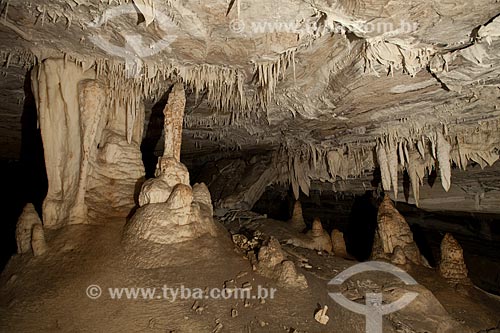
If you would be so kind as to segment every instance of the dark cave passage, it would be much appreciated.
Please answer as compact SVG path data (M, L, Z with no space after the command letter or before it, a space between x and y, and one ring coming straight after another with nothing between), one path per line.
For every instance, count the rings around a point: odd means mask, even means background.
M30 75L26 75L24 85L25 98L21 120L22 135L20 156L18 160L10 160L0 159L0 170L2 177L4 205L2 222L0 235L1 235L2 252L0 258L0 271L6 265L10 257L16 253L16 244L15 233L17 220L21 213L26 203L33 203L37 211L41 216L43 200L47 192L47 177L45 169L45 165L42 141L40 131L37 127L37 114L35 102L31 89Z

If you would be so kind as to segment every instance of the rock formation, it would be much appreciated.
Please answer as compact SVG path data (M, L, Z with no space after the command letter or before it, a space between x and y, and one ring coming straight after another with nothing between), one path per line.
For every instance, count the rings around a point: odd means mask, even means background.
M318 251L325 251L331 253L333 248L332 247L332 240L328 232L323 229L321 222L319 218L315 218L313 222L312 227L306 234L298 234L297 236L287 240L287 243L296 246L310 249Z
M258 253L258 272L267 277L277 280L279 284L285 287L303 289L307 289L308 285L306 280L303 274L297 272L295 265L292 261L287 260L285 255L278 240L272 237L261 247Z
M22 213L19 218L16 227L16 231L17 253L22 254L26 253L31 251L32 247L32 238L33 230L35 225L42 225L40 218L34 207L31 203L25 205Z
M332 252L332 241L330 236L327 231L324 230L321 222L319 218L315 218L312 225L312 229L306 234L312 238L313 242L314 249L321 251Z
M413 235L409 226L403 216L399 213L388 195L385 195L378 212L377 221L378 225L375 233L375 237L372 252L372 258L376 259L381 258L389 260L395 255L394 259L398 262L402 262L399 251L402 250L406 258L414 264L422 264L422 258L419 250L413 239Z
M48 248L45 238L44 230L42 225L40 224L35 224L33 227L31 239L31 246L33 253L34 256L39 256L43 255L47 252Z
M187 169L180 161L180 150L182 139L182 126L185 104L184 86L180 83L176 83L173 87L164 110L165 150L157 165L156 177L145 182L139 195L139 203L140 207L125 227L123 237L124 243L131 244L147 241L158 244L173 244L193 240L204 235L216 236L217 232L212 216L213 211L210 193L204 184L195 184L192 188L189 183L189 174Z
M222 212L233 210L250 210L263 194L267 186L275 181L277 176L277 172L273 165L272 154L264 154L248 159L233 159L219 163L212 163L203 168L203 173L198 179L199 181L206 182L209 186L210 191L213 195L215 206Z
M449 279L455 281L466 281L468 276L468 270L465 264L463 254L463 250L459 243L451 234L447 233L444 237L441 243L441 259L439 265L439 272L444 278Z
M129 105L125 105L120 101L109 98L108 80L104 79L98 80L96 70L61 59L46 59L34 68L31 74L31 80L33 92L37 106L38 119L43 141L45 162L48 181L48 192L43 204L42 212L44 225L49 228L61 227L65 224L89 223L89 213L94 219L112 217L126 217L134 206L134 193L137 182L143 177L144 173L139 145L142 139L142 130L144 118L144 110L139 100ZM131 111L135 117L126 117Z
M302 208L301 202L297 199L294 204L291 220L289 222L290 228L296 231L301 232L306 229L306 225L303 217Z
M333 249L333 253L337 256L342 257L347 259L348 255L344 238L344 234L340 231L338 229L334 229L331 234L331 238Z

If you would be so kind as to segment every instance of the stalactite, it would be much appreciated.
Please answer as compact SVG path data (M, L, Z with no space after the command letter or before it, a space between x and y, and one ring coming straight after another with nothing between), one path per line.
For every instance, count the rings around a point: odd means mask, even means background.
M451 146L446 140L441 132L437 130L436 135L436 143L437 159L439 163L439 167L440 171L442 185L446 192L448 191L451 185L451 163L450 158Z
M419 206L419 199L420 187L422 184L425 173L426 166L424 161L419 154L415 151L410 151L409 156L409 162L406 167L409 175L412 188L413 192L413 196L417 207Z
M398 190L398 158L397 154L396 145L391 141L386 145L387 149L386 150L391 180L394 196L397 200Z
M382 181L382 184L384 191L390 191L391 187L391 174L390 169L389 162L385 146L381 143L379 142L377 145L376 149L376 153L378 162L380 169Z
M423 159L425 159L425 148L423 135L420 140L417 141L417 147L420 154Z

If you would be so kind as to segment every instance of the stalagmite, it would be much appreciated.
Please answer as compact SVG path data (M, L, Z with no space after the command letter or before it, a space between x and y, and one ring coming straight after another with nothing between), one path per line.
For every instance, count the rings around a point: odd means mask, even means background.
M313 248L320 251L332 252L332 241L330 235L324 230L321 222L319 218L315 218L312 225L312 228L307 234L311 236L313 241Z
M296 200L294 204L291 221L290 219L289 224L291 229L301 232L306 229L306 225L303 217L302 210L302 206L300 201Z
M338 229L334 229L331 234L331 237L333 249L333 253L337 256L342 257L347 259L348 255L344 238L344 234L340 231Z
M164 154L158 161L155 178L149 180L143 184L139 198L140 207L126 225L123 236L123 241L130 246L131 250L139 243L147 242L164 245L190 241L205 235L217 236L217 230L212 217L213 210L209 192L204 184L197 184L192 189L189 183L189 174L187 169L180 161L180 150L182 138L182 126L185 103L185 96L182 84L176 84L170 93L169 100L164 112L165 149ZM147 253L140 253L139 257L147 256Z
M413 234L411 231L409 226L403 216L397 211L388 195L385 196L379 208L377 220L378 224L375 235L375 239L372 254L372 258L385 258L389 260L395 252L396 247L400 247L407 259L408 259L415 264L421 264L422 260L420 252L416 244L413 239Z
M22 213L19 218L16 227L16 235L17 249L17 253L22 254L26 253L31 251L32 231L35 225L42 225L40 218L34 207L31 203L25 205Z
M293 237L287 240L287 243L299 247L301 247L318 251L325 251L331 253L333 248L332 245L332 240L328 232L323 229L321 222L319 218L315 218L313 222L312 227L305 235L300 233L295 237Z
M33 227L32 231L31 242L31 246L33 253L34 256L39 256L44 255L47 251L48 249L45 238L43 226L40 224L35 224Z
M260 249L258 255L258 272L267 277L277 280L280 285L290 288L307 289L308 287L307 281L303 274L297 272L294 264L292 261L286 260L286 256L282 249L278 240L272 237Z
M468 270L465 264L462 247L460 245L451 234L447 233L444 237L441 243L441 259L439 265L439 273L445 278L455 281L466 281L468 274Z

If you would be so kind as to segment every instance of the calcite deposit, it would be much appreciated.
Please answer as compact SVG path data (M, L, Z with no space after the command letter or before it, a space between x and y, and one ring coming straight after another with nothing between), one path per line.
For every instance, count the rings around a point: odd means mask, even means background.
M292 261L288 260L286 255L282 249L278 240L272 237L268 241L265 245L261 247L258 253L258 272L263 275L276 280L281 285L288 288L292 288L305 289L309 287L306 279L303 274L299 273L295 265Z
M292 214L292 216L289 222L290 228L299 232L301 232L305 230L306 229L306 225L303 217L302 208L301 202L298 200L294 203Z
M34 227L37 225L42 225L40 218L33 204L29 203L25 205L22 213L19 217L16 227L16 231L17 253L22 254L30 252L32 248L32 238Z
M500 195L500 0L282 0L278 1L248 0L0 0L0 174L7 199L3 199L1 240L6 249L0 260L0 332L292 332L478 333L498 330L499 300L490 294L500 295L499 233ZM166 299L163 287L197 289L202 295ZM336 303L331 292L345 295L354 310ZM215 296L209 291L231 291L231 299ZM256 294L263 290L277 291L273 298ZM357 273L336 286L350 268ZM390 304L416 297L403 307ZM125 291L119 300L113 297L112 290ZM234 298L239 288L252 294ZM378 320L363 311L379 312Z
M468 270L465 263L463 253L463 249L455 238L448 232L444 237L441 243L440 250L441 248L441 258L439 264L439 271L440 275L447 279L455 281L467 281L468 275Z
M385 195L378 211L377 222L378 222L375 237L372 253L372 258L376 259L381 258L392 259L397 263L406 263L403 256L411 262L415 264L422 264L422 258L419 250L413 239L413 234L404 217L399 213L388 195Z
M180 162L180 148L182 140L182 123L185 106L185 97L184 88L181 83L177 83L173 87L167 104L164 109L165 150L163 155L158 161L155 178L150 179L143 184L139 197L139 207L125 227L123 237L124 242L132 245L136 242L147 241L154 243L166 245L190 241L205 235L216 236L217 232L212 216L213 210L210 194L205 184L196 184L192 187L190 186L188 169Z
M315 218L312 224L312 228L304 234L296 234L296 236L291 238L286 242L295 246L301 247L318 251L325 251L331 253L333 249L332 244L332 240L330 234L325 230L324 230L321 222L319 218Z
M348 256L343 232L339 231L338 229L334 229L331 234L331 237L333 252L336 256L347 258Z

